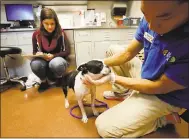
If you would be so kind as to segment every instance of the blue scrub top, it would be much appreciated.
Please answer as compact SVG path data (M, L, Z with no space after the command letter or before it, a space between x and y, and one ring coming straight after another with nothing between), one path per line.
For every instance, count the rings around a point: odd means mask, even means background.
M189 21L177 28L163 35L160 35L153 31L149 29L147 21L143 18L140 23L135 35L135 39L142 43L143 43L144 49L144 61L142 67L141 73L141 77L144 79L153 80L151 81L159 79L162 74L165 74L168 78L181 85L187 87L185 88L186 89L173 91L166 94L158 94L157 97L162 100L172 105L183 108L189 109L189 87L188 89L189 83Z

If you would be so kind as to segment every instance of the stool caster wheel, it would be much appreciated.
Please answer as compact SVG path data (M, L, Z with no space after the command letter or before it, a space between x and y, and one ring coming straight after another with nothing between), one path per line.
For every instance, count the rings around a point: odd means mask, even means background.
M21 91L25 91L26 90L26 86L25 85L20 88Z

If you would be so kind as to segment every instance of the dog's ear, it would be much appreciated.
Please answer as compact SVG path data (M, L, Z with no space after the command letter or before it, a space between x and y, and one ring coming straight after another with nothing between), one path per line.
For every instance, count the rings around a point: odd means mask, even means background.
M82 71L86 68L86 64L84 64L80 65L77 69L78 71Z
M82 74L86 74L88 72L87 68L87 64L86 63L81 65L77 68L78 71L82 71Z

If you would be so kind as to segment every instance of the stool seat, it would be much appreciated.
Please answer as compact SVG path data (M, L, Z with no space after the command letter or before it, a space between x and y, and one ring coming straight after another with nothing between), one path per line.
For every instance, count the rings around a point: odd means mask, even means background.
M20 48L16 47L1 47L0 50L0 56L3 57L6 55L11 54L21 54L22 50Z

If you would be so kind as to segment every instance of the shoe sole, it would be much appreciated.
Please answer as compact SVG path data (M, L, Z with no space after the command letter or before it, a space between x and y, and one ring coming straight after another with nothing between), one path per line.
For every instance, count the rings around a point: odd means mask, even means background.
M104 99L111 100L113 100L122 101L126 99L123 97L118 98L120 97L104 97Z

